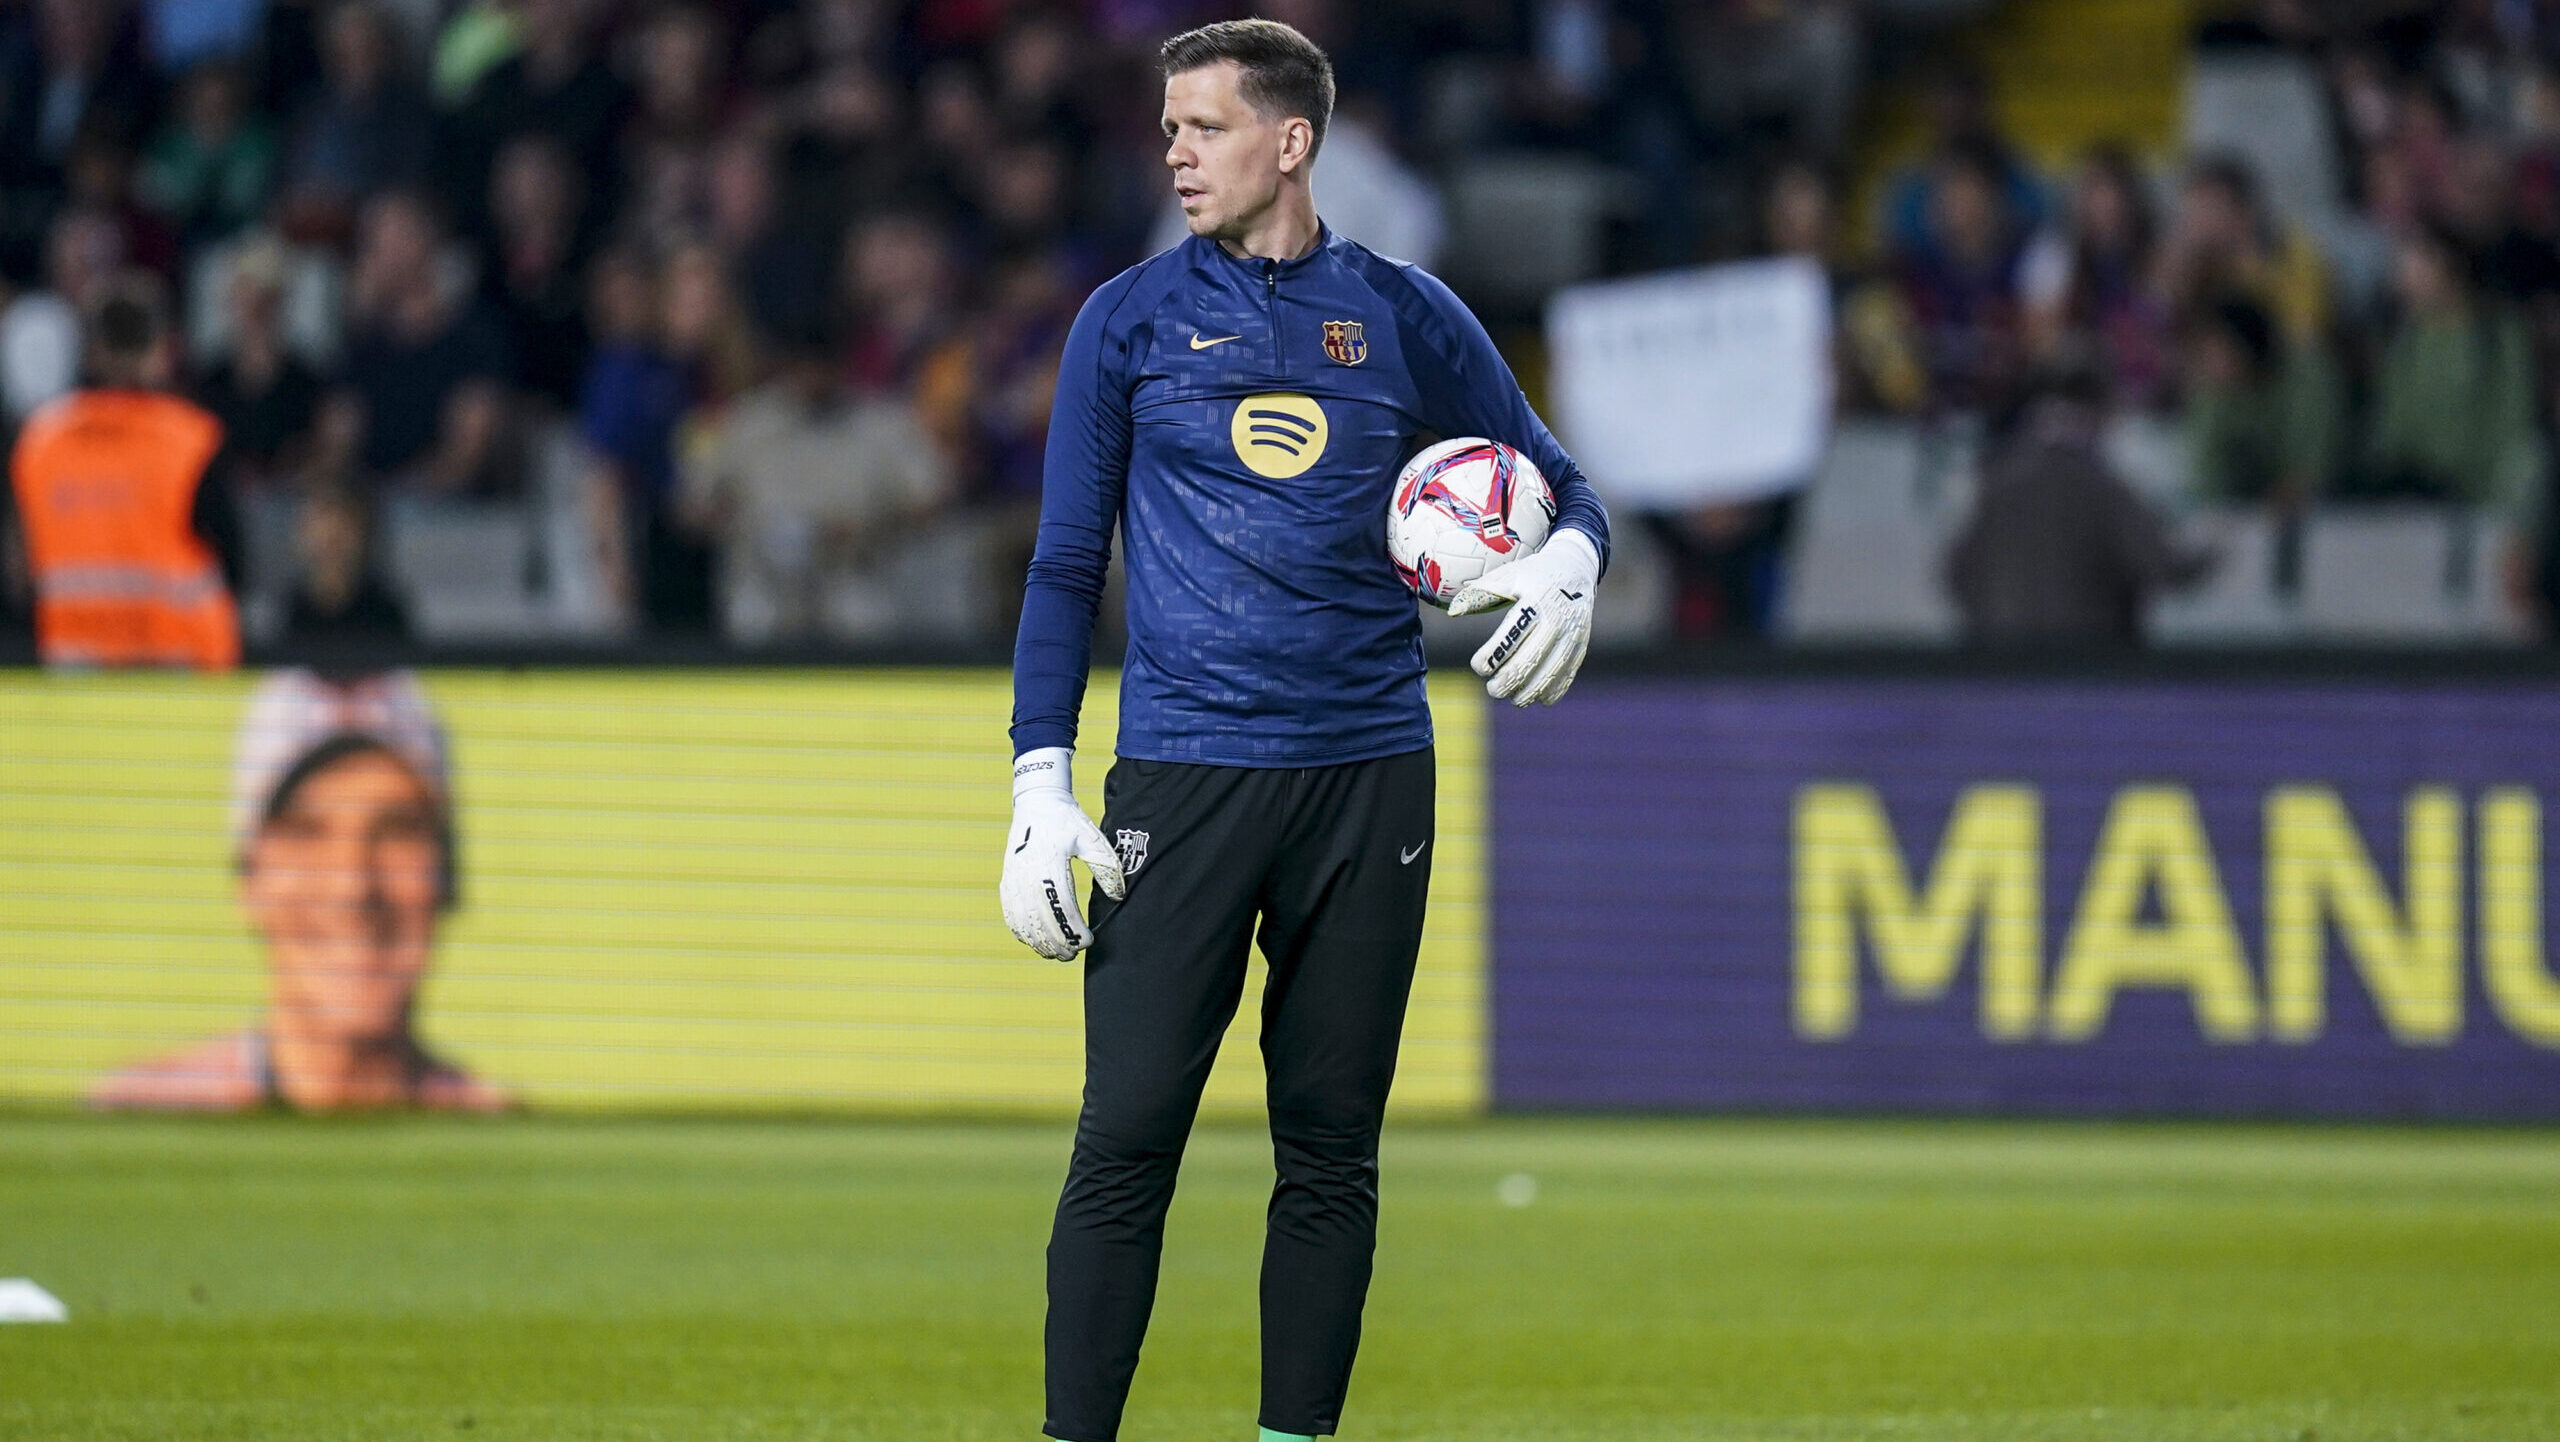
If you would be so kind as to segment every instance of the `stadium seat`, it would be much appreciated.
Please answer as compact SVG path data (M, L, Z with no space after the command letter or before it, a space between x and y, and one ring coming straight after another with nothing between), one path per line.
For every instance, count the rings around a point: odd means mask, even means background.
M538 504L534 516L545 588L542 633L551 636L609 637L626 633L632 620L615 595L603 568L604 549L588 488L599 481L598 459L571 422L561 421L545 426L533 441L530 458L530 492Z
M2186 541L2215 548L2221 559L2213 572L2198 586L2160 598L2152 612L2146 634L2158 644L2195 646L2273 644L2294 638L2301 622L2294 600L2278 595L2275 584L2278 531L2266 514L2257 509L2213 508L2190 515L2180 529Z
M386 571L410 604L412 623L423 640L474 641L517 639L542 634L546 628L537 584L541 569L537 524L529 507L521 502L394 496L385 503L382 518Z
M1660 548L1642 526L1623 522L1613 527L1607 586L1594 605L1593 644L1630 649L1660 644L1668 639L1672 600L1671 577Z
M2308 638L2326 641L2411 642L2493 638L2481 594L2497 590L2495 553L2486 547L2487 528L2467 513L2428 505L2328 508L2309 517L2304 544L2303 631Z
M2535 641L2533 622L2511 599L2505 583L2504 567L2508 556L2526 536L2514 525L2482 516L2469 523L2474 527L2474 553L2477 559L2477 582L2460 601L2472 635L2485 643L2524 645Z
M2190 155L2236 154L2250 162L2275 213L2317 229L2341 202L2340 166L2318 75L2310 64L2289 54L2251 53L2208 53L2194 59L2189 81L2186 120L2186 146Z
M1959 620L1940 580L1942 556L1972 494L1974 458L1972 441L1961 434L1926 436L1910 422L1845 422L1835 435L1822 470L1804 498L1790 562L1779 633L1789 639L1837 642L1893 641L1952 642Z

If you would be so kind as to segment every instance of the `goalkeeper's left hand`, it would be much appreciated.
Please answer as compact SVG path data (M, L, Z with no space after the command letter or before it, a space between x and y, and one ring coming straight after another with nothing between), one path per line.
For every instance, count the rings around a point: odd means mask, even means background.
M1450 615L1464 615L1516 601L1511 617L1471 659L1474 672L1487 680L1488 693L1496 699L1512 699L1515 705L1551 704L1566 695L1587 652L1600 559L1595 543L1578 529L1564 528L1555 533L1541 549L1526 557L1495 568L1461 588L1449 605Z

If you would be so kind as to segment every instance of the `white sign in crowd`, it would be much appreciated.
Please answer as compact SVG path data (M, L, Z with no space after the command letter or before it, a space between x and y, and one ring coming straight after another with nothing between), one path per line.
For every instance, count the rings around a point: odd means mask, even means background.
M1759 498L1801 487L1821 463L1832 417L1831 308L1826 275L1814 261L1781 257L1580 285L1557 293L1547 313L1556 419L1568 449L1612 501L1667 508Z

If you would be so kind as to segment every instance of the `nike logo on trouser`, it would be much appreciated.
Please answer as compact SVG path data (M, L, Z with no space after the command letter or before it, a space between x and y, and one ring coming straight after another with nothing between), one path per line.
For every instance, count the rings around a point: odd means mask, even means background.
M1208 338L1195 334L1190 341L1190 348L1196 351L1222 344L1241 338L1240 334L1213 338Z
M1427 840L1423 843L1418 844L1409 850L1400 850L1400 864L1410 865L1429 844Z

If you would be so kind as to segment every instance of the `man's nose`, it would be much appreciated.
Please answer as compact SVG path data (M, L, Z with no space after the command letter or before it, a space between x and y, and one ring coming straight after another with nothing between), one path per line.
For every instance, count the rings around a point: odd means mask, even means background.
M351 839L328 848L317 867L316 888L331 904L369 908L380 899L384 891L381 861L374 847L360 840Z

